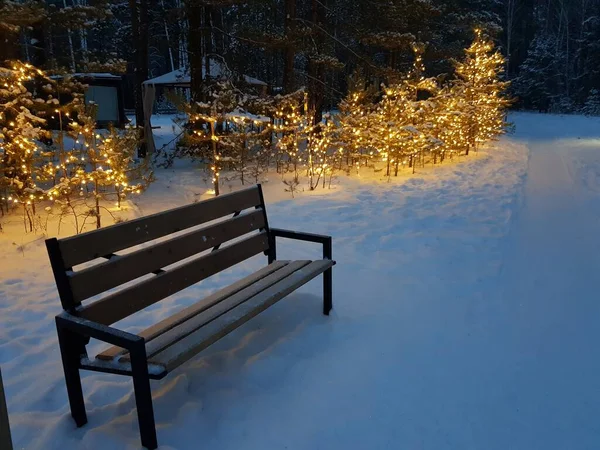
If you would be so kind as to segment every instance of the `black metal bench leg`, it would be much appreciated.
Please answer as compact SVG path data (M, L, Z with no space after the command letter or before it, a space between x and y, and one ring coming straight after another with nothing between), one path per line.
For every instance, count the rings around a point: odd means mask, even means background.
M324 298L323 309L323 314L328 315L332 308L332 268L330 268L324 272L323 277L323 294ZM323 247L323 255L324 259L332 260L332 238L328 236L328 239L324 242Z
M323 273L323 294L324 298L323 309L323 314L328 315L332 308L332 269L330 268Z
M131 357L132 371L137 411L142 445L150 450L156 449L158 445L157 440L153 408L148 370L148 366L144 342L143 341L131 351Z
M80 358L78 342L80 341L80 337L76 334L62 327L57 320L57 331L64 372L69 402L71 410L71 414L76 423L77 427L81 427L87 423L87 417L86 413L79 370Z

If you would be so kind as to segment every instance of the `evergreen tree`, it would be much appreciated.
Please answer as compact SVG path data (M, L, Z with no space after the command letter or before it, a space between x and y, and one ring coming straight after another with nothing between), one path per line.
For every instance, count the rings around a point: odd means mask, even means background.
M560 77L559 73L560 59L556 57L555 51L556 45L556 39L548 34L538 34L531 43L527 58L520 67L519 76L514 81L514 93L519 99L522 106L528 109L533 109L543 112L548 112L560 94Z
M600 91L596 89L592 89L590 92L582 111L583 114L591 116L600 116Z
M16 205L22 205L24 215L27 219L29 230L33 230L32 216L35 212L35 204L43 195L43 190L37 185L36 174L38 170L39 149L38 140L47 135L43 128L46 122L40 114L46 103L45 99L36 96L27 89L26 83L33 82L36 78L45 76L42 72L29 65L18 62L13 62L7 67L0 67L0 78L3 82L0 86L0 141L3 149L0 167L0 186L3 191L2 197L7 207L11 204Z
M476 29L475 39L471 45L466 51L466 58L461 62L457 64L456 71L458 78L458 84L461 88L461 94L465 96L467 108L464 112L467 116L469 121L468 129L469 143L467 154L470 148L477 149L478 144L487 141L501 132L505 126L504 118L508 100L503 96L508 84L499 80L505 68L505 61L502 55L496 50L492 41L484 35L480 29Z
M340 103L339 107L340 139L342 143L344 156L346 165L350 165L351 160L357 157L359 152L367 148L370 143L366 136L368 135L369 117L373 108L373 103L376 93L374 86L367 84L363 76L358 72L349 78L348 94Z

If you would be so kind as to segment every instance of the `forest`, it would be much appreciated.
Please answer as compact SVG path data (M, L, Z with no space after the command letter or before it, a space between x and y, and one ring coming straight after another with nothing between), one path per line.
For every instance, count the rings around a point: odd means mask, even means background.
M511 94L517 99L513 107L540 111L597 113L600 106L599 44L600 40L600 0L396 0L388 2L373 0L256 0L249 2L230 0L72 0L4 1L0 3L0 35L5 44L0 50L0 60L19 59L50 71L126 73L131 92L143 80L183 67L191 67L193 81L200 85L203 74L196 72L206 55L224 60L232 71L253 76L284 92L292 92L301 86L308 86L318 110L334 108L347 92L349 76L358 68L371 80L387 80L391 74L408 70L412 63L411 43L415 41L425 43L424 62L429 77L447 73L472 39L474 27L479 27L491 36L506 58L506 78L512 82ZM129 109L134 107L134 95L127 95L126 102Z

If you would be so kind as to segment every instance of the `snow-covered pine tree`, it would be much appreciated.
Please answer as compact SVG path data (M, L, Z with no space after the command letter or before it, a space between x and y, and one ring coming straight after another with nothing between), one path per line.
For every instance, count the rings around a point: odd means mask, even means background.
M106 171L107 165L106 159L100 151L98 147L98 139L95 128L95 105L86 105L82 102L75 106L77 116L77 120L69 124L70 128L70 135L75 141L74 150L79 156L77 163L79 166L77 173L80 180L81 197L86 198L91 197L92 205L83 213L85 214L84 225L88 217L96 218L96 228L101 228L101 203L102 195L101 190L109 183L108 174Z
M69 135L74 141L73 147L65 152L61 160L62 176L59 182L50 192L62 209L66 208L75 216L76 232L82 232L89 218L95 219L96 227L102 227L101 214L103 210L111 214L108 202L114 202L120 209L122 200L129 194L134 193L139 194L152 180L152 174L144 161L138 162L135 158L135 153L139 144L139 135L136 129L117 130L112 127L107 134L101 134L97 131L95 122L96 106L92 104L86 105L80 97L71 104L77 119L69 123ZM83 222L79 222L78 217L83 217Z
M421 165L425 165L425 158L427 154L438 151L440 147L440 141L434 136L435 132L434 123L437 119L438 112L435 97L440 88L436 78L426 77L423 57L426 47L424 43L414 42L412 46L414 57L413 66L407 75L404 84L409 95L409 99L413 102L410 109L413 114L413 126L410 130L411 132L406 138L407 153L410 153L409 165L415 173L416 159L420 161Z
M210 172L215 195L218 196L220 192L220 174L223 164L223 158L233 160L235 152L232 141L233 137L227 134L231 131L227 129L230 114L236 110L239 104L239 98L240 94L229 81L218 81L207 86L205 94L206 101L197 101L183 106L187 116L187 122L184 126L186 131L178 143L178 154L200 160L205 163Z
M257 183L260 175L267 170L270 148L270 136L272 132L270 121L265 117L252 114L247 111L238 108L227 115L229 129L222 139L222 145L230 146L230 166L238 173L242 186L246 183L249 175Z
M371 146L370 141L366 138L369 125L369 116L373 110L376 91L373 86L368 85L363 76L358 72L349 78L348 83L348 95L340 102L338 119L340 124L340 139L343 149L343 154L346 165L349 166L351 162L351 158L362 156L362 152L367 150Z
M501 133L505 127L505 108L510 104L504 93L508 86L507 82L499 81L505 67L505 60L501 53L495 49L493 42L479 29L475 29L475 40L467 50L465 59L457 64L456 71L458 78L457 84L462 85L461 91L466 100L468 124L469 145L466 151L467 155L471 148L476 150L480 143L485 142Z
M307 115L307 96L304 90L300 90L293 93L282 96L275 97L274 130L277 140L275 148L276 152L275 154L278 173L292 172L294 175L294 180L298 182L298 172L299 166L302 162L301 145L306 139L310 127Z
M26 42L21 56L19 41L28 41L24 37L29 28L42 22L45 18L44 3L33 0L25 0L23 1L4 1L0 2L0 43L0 61L14 60L23 59L27 61L30 49L29 42Z
M561 57L556 55L556 38L543 31L539 31L530 44L526 59L520 66L519 75L514 81L513 91L518 98L522 107L548 113L556 101L561 91L559 70L560 72Z
M468 134L470 117L469 114L469 106L467 102L467 96L464 84L451 84L443 87L438 93L435 98L438 113L436 117L434 132L434 137L440 140L443 144L441 151L441 158L450 157L465 152L469 145Z
M33 232L33 220L36 202L43 198L43 191L37 184L37 176L39 157L39 140L47 135L43 128L46 121L38 114L46 105L45 99L36 97L27 89L26 83L31 82L37 77L43 76L43 72L30 65L15 61L6 66L0 67L0 141L3 150L0 165L0 186L2 190L2 198L6 207L20 205L23 209L24 221L28 230Z
M405 163L405 157L412 156L412 150L409 143L413 135L418 132L414 126L414 104L404 82L389 86L382 86L383 92L382 97L375 110L370 117L370 126L368 135L386 162L386 176L390 177L393 170L396 177L400 166Z
M596 89L592 89L589 94L582 110L582 113L589 116L600 116L600 90Z
M136 153L139 146L140 138L139 131L132 127L128 127L123 131L110 126L107 134L97 135L98 143L98 154L102 157L101 162L105 163L107 168L103 171L106 175L107 186L113 189L116 200L116 207L121 208L122 202L129 194L140 194L155 179L148 160L140 160L136 158ZM109 190L105 195L110 197L111 194Z
M330 114L325 114L321 122L311 127L308 134L306 146L306 153L307 169L309 181L309 190L315 190L318 186L321 180L324 188L326 184L327 175L330 175L330 180L335 168L339 153L336 151L339 146L339 128L333 120Z
M85 171L85 157L81 153L78 140L79 136L72 136L71 123L75 125L78 111L83 107L85 86L74 77L63 76L49 83L44 87L49 93L51 107L50 118L57 126L57 130L53 134L53 143L49 149L51 155L42 167L46 189L46 197L59 207L59 230L66 215L73 217L75 233L79 233L82 229L79 225L80 216L87 213L81 211L81 207L85 202L85 184L86 180ZM64 138L71 136L72 140Z

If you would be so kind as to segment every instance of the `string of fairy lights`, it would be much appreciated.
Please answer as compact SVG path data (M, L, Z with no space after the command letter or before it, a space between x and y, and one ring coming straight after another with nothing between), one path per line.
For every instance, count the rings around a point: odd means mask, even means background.
M100 199L116 198L116 206L120 206L123 198L128 194L141 192L143 185L129 182L128 175L138 141L134 130L122 132L113 129L100 133L96 129L93 106L84 104L82 91L69 92L72 101L60 106L56 95L62 81L50 78L42 71L26 63L16 62L9 68L0 69L0 76L4 81L0 90L0 149L2 156L0 167L0 186L3 192L2 201L13 206L21 205L35 213L35 204L46 200L61 207L66 203L91 199L99 217ZM58 123L57 130L51 134L48 130L50 120Z
M303 91L263 101L261 115L251 114L238 102L237 91L229 84L223 84L205 103L190 104L184 145L201 148L200 155L210 170L214 193L218 195L222 170L235 162L243 174L246 162L260 153L266 160L266 166L275 159L278 172L293 173L296 179L304 172L311 190L337 169L359 168L380 161L385 163L385 176L397 175L400 169L430 162L442 162L445 158L468 152L502 133L505 128L505 110L509 103L504 93L508 85L500 79L505 60L481 30L475 30L475 39L466 52L464 60L456 65L456 79L441 86L436 78L426 78L423 57L425 45L418 43L413 44L414 60L412 69L394 82L376 89L363 82L351 87L335 115L326 114L320 123L312 123L307 93ZM92 197L99 209L99 199L111 195L116 196L118 207L127 194L140 194L144 185L129 181L134 151L140 141L135 133L98 132L92 114L80 95L75 95L69 104L61 106L55 97L37 98L27 90L26 84L37 78L48 79L44 72L28 64L16 63L11 69L0 69L4 82L0 89L0 147L3 153L1 186L7 194L1 199L6 202L28 206L45 200L63 205L76 197ZM59 131L54 133L54 143L51 151L40 142L44 134L44 121L36 112L40 104L45 105L51 119L59 122ZM67 146L66 137L73 141Z
M436 79L426 77L423 56L425 45L418 43L413 44L414 58L413 67L405 77L394 83L383 87L378 99L370 95L365 85L351 91L340 105L340 112L334 117L328 116L316 124L311 124L306 93L295 93L281 98L271 106L271 121L253 124L275 137L274 153L277 161L277 170L293 174L297 179L300 171L305 170L310 190L314 189L321 176L342 166L343 161L357 168L370 163L376 156L385 163L387 176L397 175L400 168L408 166L414 170L418 159L423 165L426 157L435 163L462 153L466 153L500 134L505 129L504 112L509 102L503 95L507 85L499 80L504 64L502 55L495 51L493 43L479 30L475 30L476 37L473 43L466 51L466 59L456 67L457 80L442 87ZM206 152L202 155L208 159L216 194L218 193L222 159L236 160L231 143L240 132L246 137L248 126L253 121L246 115L228 113L220 99L230 94L218 94L213 102L203 106L209 113L190 115L190 121L194 124L192 133L201 141L212 142L212 152ZM217 133L219 126L228 128L226 132ZM426 93L425 98L419 99L419 93Z

